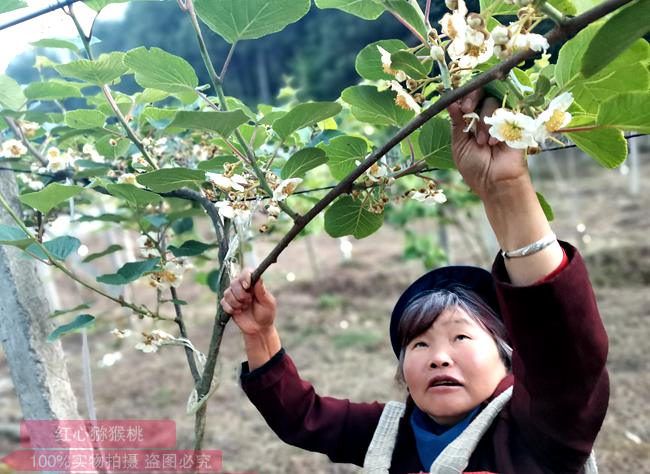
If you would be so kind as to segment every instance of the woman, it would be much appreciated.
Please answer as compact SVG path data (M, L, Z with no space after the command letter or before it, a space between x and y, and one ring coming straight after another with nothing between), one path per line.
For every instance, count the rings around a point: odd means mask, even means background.
M251 270L245 270L230 286L221 302L243 333L248 360L242 371L242 387L275 432L286 442L302 448L327 454L333 462L354 463L376 473L437 472L485 472L511 474L596 472L590 452L605 415L610 392L606 369L607 339L583 261L574 247L556 240L537 200L522 151L512 149L490 137L482 119L493 114L499 103L477 91L449 107L452 126L454 160L465 181L480 198L502 251L493 265L492 274L473 267L447 267L429 272L411 285L400 298L392 314L390 327L391 341L399 361L398 372L405 382L409 393L406 403L356 403L317 395L310 384L301 380L291 359L282 348L274 323L276 303L261 281L249 292ZM480 106L481 119L475 134L465 133L463 116Z

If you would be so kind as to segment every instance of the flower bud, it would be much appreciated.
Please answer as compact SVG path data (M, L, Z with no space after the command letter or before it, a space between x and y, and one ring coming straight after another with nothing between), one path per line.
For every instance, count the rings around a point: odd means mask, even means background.
M430 54L431 56L434 60L444 62L445 60L445 53L442 47L441 47L437 45L433 45L430 50Z
M117 141L115 139L111 138L110 140L109 138L109 145L113 147L117 146Z
M413 90L417 88L418 84L418 82L412 79L408 79L407 82L407 87L409 90Z
M445 4L449 10L454 10L458 9L458 0L445 0Z
M268 232L269 228L268 225L264 224L259 227L259 231L260 233L264 233Z
M398 82L404 82L406 79L407 81L407 76L403 71L399 70L395 72L395 77Z
M433 42L435 42L438 40L439 36L439 35L436 29L432 27L429 31L428 34L429 39Z
M538 147L528 147L526 152L528 156L529 155L534 155L540 153L541 149Z
M484 26L485 23L482 17L477 13L472 12L468 15L467 20L467 24L470 28L474 29L478 29Z
M495 45L506 45L509 40L509 31L506 27L499 25L493 29L491 34L494 41Z
M424 101L425 100L423 95L422 94L418 92L419 93L414 94L413 98L417 103L422 104Z

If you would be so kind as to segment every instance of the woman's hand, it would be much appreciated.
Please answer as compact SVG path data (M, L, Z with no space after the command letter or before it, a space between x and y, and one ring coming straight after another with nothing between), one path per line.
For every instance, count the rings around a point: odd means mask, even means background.
M485 199L499 187L509 182L515 182L521 180L527 181L529 177L523 150L510 148L506 143L499 141L488 133L489 126L483 121L484 117L490 117L500 105L496 98L490 97L485 98L480 109L476 110L484 96L483 89L479 89L469 94L459 101L450 105L448 110L452 123L452 154L457 167L466 182L470 187L481 199ZM467 127L463 115L477 111L480 118L474 134L462 131Z
M245 336L249 336L263 334L273 327L276 313L276 301L272 294L266 290L261 278L257 281L251 292L250 285L252 270L246 267L238 277L231 281L229 288L225 292L221 302L222 307L229 314Z

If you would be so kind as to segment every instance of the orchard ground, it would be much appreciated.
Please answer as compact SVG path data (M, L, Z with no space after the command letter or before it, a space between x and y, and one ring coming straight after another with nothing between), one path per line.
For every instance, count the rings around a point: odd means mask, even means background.
M647 237L650 226L650 139L640 144L640 193L630 194L630 175L603 169L579 154L567 151L532 158L536 187L552 203L556 218L552 225L558 236L579 246L586 258L610 341L608 365L611 379L610 407L595 448L601 474L650 473L650 413L646 396L650 391L650 244ZM264 275L267 286L278 299L278 324L283 344L294 359L303 378L314 383L317 393L360 401L404 399L404 392L394 383L395 361L388 340L388 320L392 307L402 290L425 270L420 262L402 260L404 234L386 225L376 234L354 243L352 260L342 262L338 241L324 234L311 238L317 254L316 269L309 262L306 241L296 241ZM151 329L148 321L129 322L126 314L102 304L95 330L90 334L95 402L100 419L175 419L179 450L192 447L194 417L184 413L192 381L184 354L178 346L167 346L150 355L134 350L135 340L118 341L108 333L115 326L142 330ZM224 470L269 473L350 473L362 471L354 466L332 464L325 456L284 445L270 430L238 386L239 363L244 359L243 345L235 325L228 324L221 353L220 386L210 400L204 449L223 449ZM203 287L184 282L178 296L193 303L183 308L190 338L203 351L208 347L215 297ZM22 418L17 397L12 387L6 360L0 351L0 426L8 427L0 437L0 456L19 447L7 434ZM70 374L78 399L80 413L85 413L81 365L81 336L73 335L63 339ZM465 240L453 226L449 228L452 263L477 263ZM57 279L62 307L74 307L90 298L62 279ZM464 228L485 238L485 225L478 206L471 217L463 218ZM422 233L438 234L435 223L421 220L408 226ZM97 365L105 354L120 351L123 358L108 368ZM275 244L269 239L257 241L254 252L261 259ZM177 335L176 326L158 326ZM296 281L286 279L291 272Z

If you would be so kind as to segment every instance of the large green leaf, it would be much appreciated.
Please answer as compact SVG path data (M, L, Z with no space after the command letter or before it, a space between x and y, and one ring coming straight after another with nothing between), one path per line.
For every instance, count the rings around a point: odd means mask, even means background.
M74 97L84 97L77 84L59 80L50 80L46 82L32 82L23 91L28 100L59 100Z
M310 170L327 162L326 152L319 148L313 148L309 147L300 150L292 155L282 169L281 174L281 179L286 179L298 177L301 178Z
M81 193L84 188L76 185L64 185L57 183L52 183L39 191L19 196L20 201L40 211L45 214L62 202Z
M573 16L577 14L577 9L572 0L547 0L548 3L564 14Z
M77 316L72 322L58 327L47 337L47 342L52 342L64 335L78 330L89 326L93 324L95 320L93 316L87 314L83 314Z
M612 97L601 104L596 121L596 125L603 125L627 131L635 131L643 133L650 133L650 91L642 92L626 92Z
M6 224L0 224L0 245L9 245L18 247L24 249L32 243L32 239L21 229L5 225Z
M196 11L201 20L211 29L231 44L242 40L259 38L282 30L288 25L300 19L310 10L310 0L195 0Z
M379 125L393 125L402 126L415 116L413 111L402 109L395 104L395 93L388 90L380 92L375 86L362 85L360 86L352 86L344 89L341 95L342 100L350 105L352 114L360 121Z
M341 196L326 211L324 217L325 229L328 234L333 237L339 237L351 235L358 239L366 237L378 230L383 225L383 214L376 214L369 211L362 206L362 200L355 200L350 196Z
M339 136L330 140L328 144L321 143L317 146L323 149L327 155L327 164L332 175L339 180L343 179L356 168L356 161L364 161L368 152L368 144L363 138L348 136Z
M172 253L175 257L183 257L196 256L201 254L210 249L215 247L215 245L207 244L199 241L193 240L188 240L179 247L172 245L171 244L168 248Z
M416 0L377 0L375 1L392 13L398 16L413 27L420 35L423 39L427 39L427 29L425 22L424 14Z
M196 129L216 132L226 138L240 125L244 124L249 120L247 115L241 110L235 110L233 111L221 112L213 111L209 112L187 111L179 111L172 122L168 127L172 128Z
M621 131L612 129L597 129L599 130L569 133L564 134L583 151L604 167L609 168L615 168L624 162L627 156L627 143L623 134Z
M88 255L83 259L83 263L88 263L104 256L115 252L123 249L122 245L117 244L113 244L108 247L102 251L94 253Z
M65 111L64 122L68 127L76 129L83 129L102 128L107 118L102 112L94 109L79 109L66 112Z
M3 0L0 4L0 14L27 7L29 5L23 0Z
M480 11L483 15L489 11L493 15L513 15L517 13L518 7L503 0L480 0Z
M95 60L82 59L65 64L55 66L55 69L63 76L76 78L99 86L106 84L110 84L128 71L128 67L124 65L123 61L124 53L120 52L113 52L101 55Z
M434 117L427 122L421 127L418 139L419 148L423 154L428 166L445 169L454 169L455 167L451 152L451 124L448 120L438 117Z
M110 184L106 185L106 188L109 193L114 196L126 200L128 203L137 207L143 207L147 205L161 201L162 198L156 194L136 187L130 184L122 183L118 184Z
M395 39L389 39L387 40L382 40L369 44L362 49L356 57L355 66L357 73L362 77L369 80L390 80L395 78L391 75L384 72L380 52L377 46L380 46L390 53L409 48L403 41Z
M134 72L136 82L144 88L153 88L172 93L193 90L198 86L198 79L193 68L185 59L167 52L159 48L153 47L149 50L145 47L138 47L127 52L124 57L124 64Z
M25 101L25 97L21 88L15 80L4 74L0 74L0 105L4 109L19 110Z
M165 168L142 174L137 177L137 182L156 192L170 192L188 186L195 186L205 180L205 172L201 170L195 170L184 168Z
M321 9L336 8L367 20L373 20L379 17L384 12L384 8L373 0L315 0L316 6Z
M281 138L286 138L295 131L308 126L313 125L320 121L336 115L341 111L341 105L335 102L310 102L297 105L282 117L276 120L273 124L273 128Z
M578 33L575 37L566 42L560 49L555 69L555 80L559 86L564 86L579 76L582 62L582 57L592 39L596 33L599 25L592 24Z
M397 70L401 70L410 77L416 79L425 79L431 71L433 63L432 59L422 63L414 54L407 51L398 51L391 54L391 68Z
M144 274L153 271L156 266L160 261L160 258L152 258L147 260L125 263L115 274L107 274L96 277L97 282L113 285L122 285L128 283L137 279Z
M650 2L646 0L637 0L618 11L598 30L590 42L582 60L581 71L585 77L590 77L602 69L637 40L650 32Z
M77 238L69 236L60 236L44 243L43 245L54 258L58 260L65 260L69 255L77 250L82 243ZM26 250L40 259L46 260L49 258L42 249L35 243L32 243Z
M98 153L111 161L117 158L125 156L131 144L130 139L115 137L108 135L101 138L95 142L95 146Z
M173 121L177 113L177 110L173 109L154 107L145 107L141 115L149 124L155 128L160 129L164 129L168 127Z

